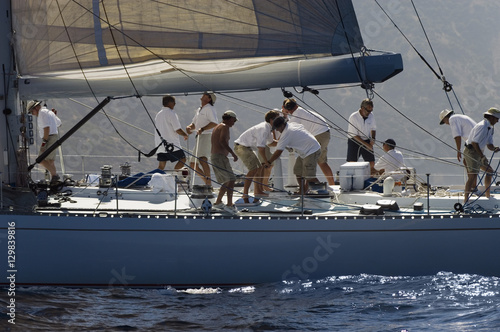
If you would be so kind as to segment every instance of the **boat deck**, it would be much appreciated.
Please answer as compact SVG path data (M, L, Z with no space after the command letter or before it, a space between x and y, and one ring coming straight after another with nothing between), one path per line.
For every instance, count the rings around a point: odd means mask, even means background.
M102 216L107 215L186 216L208 216L275 217L309 216L326 217L346 217L375 215L396 216L457 215L457 204L462 205L464 193L454 189L434 193L428 197L424 194L412 192L395 193L388 197L374 191L358 191L342 192L339 186L330 186L328 194L294 195L287 192L272 192L266 197L260 197L256 203L245 203L241 197L241 193L235 192L234 200L237 212L233 213L212 206L218 191L201 195L195 195L183 193L170 193L145 189L114 189L104 190L98 187L66 187L57 195L50 196L47 206L38 206L36 212L42 214L52 214L87 215L98 214ZM492 194L490 198L473 196L465 212L473 214L497 214L500 203L500 195Z

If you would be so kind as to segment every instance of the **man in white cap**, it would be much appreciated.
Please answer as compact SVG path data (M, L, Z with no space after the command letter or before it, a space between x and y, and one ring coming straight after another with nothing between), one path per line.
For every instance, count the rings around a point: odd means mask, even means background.
M39 152L39 156L58 140L58 128L61 124L61 120L57 117L55 108L51 111L41 105L40 101L33 100L28 102L27 108L27 112L37 117L37 124L39 135L42 139L42 143ZM56 150L54 150L40 162L40 165L47 169L51 176L51 183L55 183L60 180L56 170L55 163Z
M451 132L456 144L457 154L457 160L461 162L462 156L461 157L462 142L462 138L465 143L472 129L477 123L468 116L459 114L454 114L454 111L446 109L441 112L439 116L440 120L440 125L446 124L450 126ZM465 158L464 163L465 165Z
M470 195L473 184L476 183L478 172L482 170L486 172L485 179L485 184L486 188L485 195L488 199L490 196L490 188L492 175L494 171L489 164L487 157L483 153L485 147L492 151L496 152L500 151L500 148L493 144L494 125L499 121L500 115L500 111L496 108L490 108L484 114L484 119L475 125L471 131L469 137L466 142L466 146L464 150L464 156L468 173L468 178L465 187L464 203L466 203Z
M194 155L190 164L191 168L194 169L196 163L196 171L200 174L206 185L211 185L210 172L210 168L208 162L208 157L211 152L211 141L212 129L217 126L217 113L214 106L216 99L215 93L210 92L205 92L201 98L201 105L196 112L191 124L186 127L186 131L188 135L196 131L196 139L197 141L195 146ZM198 161L194 159L198 157Z
M229 159L226 155L231 154L236 162L239 159L229 145L230 133L229 128L231 128L237 120L236 114L233 111L229 110L223 114L222 119L223 121L214 128L211 138L211 160L217 182L221 184L217 198L213 207L222 208L230 213L236 213L237 211L232 201L234 186L236 178L232 169ZM224 206L222 202L222 198L227 192L227 204Z

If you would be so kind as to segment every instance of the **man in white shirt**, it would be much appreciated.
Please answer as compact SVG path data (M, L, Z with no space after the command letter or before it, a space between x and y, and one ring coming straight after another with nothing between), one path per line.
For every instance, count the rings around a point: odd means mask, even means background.
M347 162L357 162L361 154L365 162L366 161L370 163L371 172L374 172L374 168L375 160L373 148L375 142L376 128L376 123L373 113L373 101L369 99L364 99L361 103L359 110L351 114L349 118L348 133L348 137Z
M440 125L446 124L450 126L452 134L456 144L457 154L457 160L461 161L462 157L461 155L462 141L466 142L472 129L476 124L476 122L466 115L454 114L454 111L446 109L440 112Z
M234 151L239 158L249 170L245 178L243 194L244 203L249 203L249 189L254 177L256 180L254 187L254 196L268 196L264 191L262 180L264 168L260 160L267 164L269 156L266 153L266 147L274 142L273 141L271 122L281 114L278 111L272 110L265 114L265 121L258 124L248 129L239 136L235 141ZM259 157L255 154L254 149L257 149L259 153Z
M473 184L476 183L478 173L481 169L486 172L485 179L485 184L486 188L485 195L488 199L490 196L490 188L492 175L494 171L489 164L487 157L483 153L485 147L492 151L496 152L500 151L499 147L494 146L493 141L494 128L493 127L498 121L500 117L500 111L496 108L491 108L484 113L484 118L481 122L477 123L471 131L469 137L466 142L466 146L464 150L464 156L468 173L468 178L465 187L464 203L466 203L470 195Z
M190 164L191 168L194 169L196 163L196 171L200 174L206 185L211 185L210 171L210 167L208 163L208 157L211 153L211 141L212 129L217 126L218 123L216 110L214 106L216 99L215 93L205 92L201 98L201 105L196 112L191 124L186 127L187 135L196 132L196 140L197 140L194 153L194 157Z
M401 167L405 167L404 158L401 152L395 149L396 145L395 141L392 139L387 139L383 144L383 149L385 154L381 156L377 162L374 167L376 171L380 174L389 174L392 172L399 171ZM403 178L404 174L395 174L391 176L397 181Z
M40 138L42 138L42 143L39 152L39 156L43 153L58 140L58 128L61 124L61 120L57 117L56 110L49 111L46 107L42 107L40 101L32 100L27 104L27 111L37 117L37 125ZM60 179L55 166L56 149L55 149L39 163L40 165L47 169L51 176L51 183L57 183Z
M173 145L173 150L170 152L167 151L167 147L163 145L158 149L157 158L159 162L158 170L164 170L167 161L173 162L177 162L173 169L179 169L183 167L186 161L185 152L181 149L179 135L184 137L186 141L189 136L181 127L178 116L174 111L175 103L176 105L175 97L167 95L163 97L162 102L163 107L162 108L155 118L155 125L157 130L155 132L155 145L157 146L161 144L163 139L168 143Z
M316 170L317 162L321 153L321 146L311 133L306 130L303 125L294 123L287 123L285 117L277 117L273 123L273 128L281 133L275 152L268 161L268 165L279 158L285 148L293 148L298 155L293 171L297 178L299 185L299 194L305 194L308 190L309 182L318 182L316 175Z
M299 106L293 98L291 99L285 99L282 107L283 113L287 115L289 122L295 122L303 125L305 129L313 135L320 144L321 148L321 154L318 160L318 165L324 174L329 185L335 185L333 172L327 161L328 159L328 145L330 141L330 129L325 119L319 114L315 112L307 110Z

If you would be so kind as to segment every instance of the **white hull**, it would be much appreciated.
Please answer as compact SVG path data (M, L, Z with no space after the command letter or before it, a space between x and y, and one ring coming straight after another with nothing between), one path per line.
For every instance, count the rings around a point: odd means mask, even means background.
M311 279L365 273L383 275L430 275L442 271L500 276L500 263L490 257L500 253L500 215L455 215L451 213L429 214L425 212L389 212L381 216L363 216L356 210L342 212L314 211L309 215L302 215L296 211L282 209L273 213L249 209L234 216L215 213L211 216L203 216L184 209L176 215L151 209L137 210L133 215L114 212L103 207L97 212L70 211L63 207L52 212L44 211L36 215L5 214L0 216L0 239L6 242L8 223L15 223L16 253L16 285L51 285L81 287L105 287L110 286L143 287L233 286L296 279ZM7 258L4 253L0 267L8 275ZM165 208L160 202L149 204L144 205ZM111 200L109 208L117 204ZM177 203L182 207L182 196Z

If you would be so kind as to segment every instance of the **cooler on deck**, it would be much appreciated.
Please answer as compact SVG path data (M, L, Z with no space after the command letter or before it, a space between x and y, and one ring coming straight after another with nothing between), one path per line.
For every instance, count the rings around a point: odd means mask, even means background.
M365 181L370 177L370 167L369 162L348 162L340 166L339 180L340 186L343 191L360 190L364 189L364 185Z

